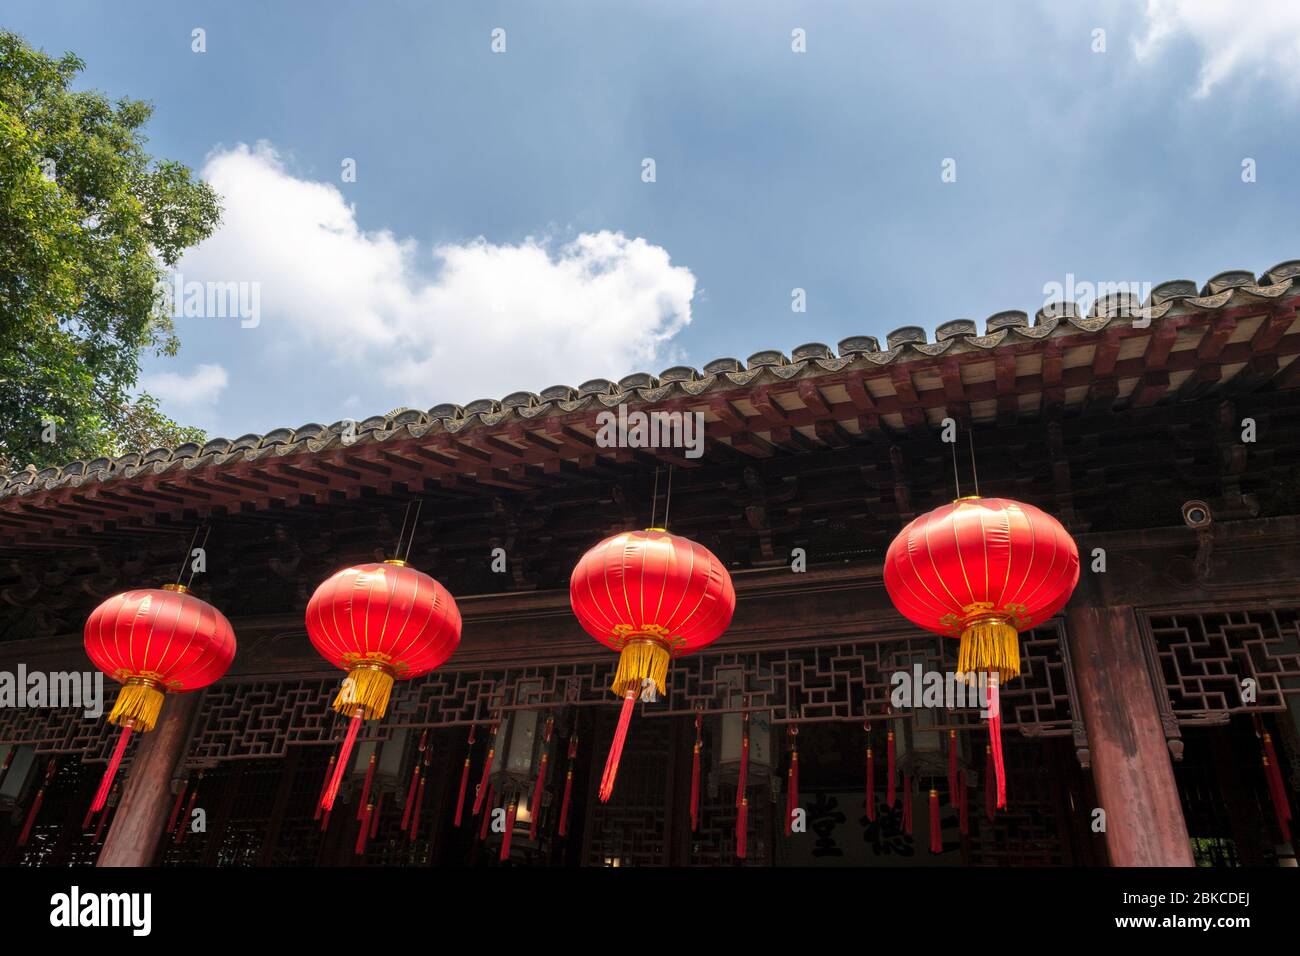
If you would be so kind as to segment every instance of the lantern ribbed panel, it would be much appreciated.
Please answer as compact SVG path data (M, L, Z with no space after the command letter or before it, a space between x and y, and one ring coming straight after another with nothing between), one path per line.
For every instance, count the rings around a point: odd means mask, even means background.
M83 643L94 665L118 682L140 677L157 680L170 691L186 691L205 687L223 676L235 656L235 636L227 619L212 606L188 593L157 589L142 589L124 592L107 599L92 612L85 625Z
M341 569L318 587L307 606L306 623L310 640L323 657L340 669L351 670L358 662L373 661L388 663L397 679L408 679L424 675L444 663L459 645L462 623L458 608L450 593L429 575L399 564L369 563Z
M708 549L688 539L660 531L627 531L612 536L595 545L580 559L571 576L570 593L572 607L584 629L599 642L620 651L629 635L658 635L666 641L674 657L690 653L710 644L727 629L735 609L735 593L728 571Z
M1077 544L1057 520L1030 505L998 497L957 500L916 518L903 529L887 549L883 580L892 602L904 616L923 629L947 636L960 636L967 620L988 612L1005 617L1016 630L1026 630L1052 617L1068 600L1080 576Z

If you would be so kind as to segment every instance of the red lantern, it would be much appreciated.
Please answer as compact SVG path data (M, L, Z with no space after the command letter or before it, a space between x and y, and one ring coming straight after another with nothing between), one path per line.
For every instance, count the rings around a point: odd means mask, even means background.
M1076 543L1058 521L1033 506L1006 499L973 497L961 498L915 519L898 534L887 551L883 582L892 601L901 614L927 631L960 639L958 673L971 682L980 672L988 675L991 748L997 784L997 807L1005 807L1005 781L1000 738L1001 721L997 698L999 685L1020 673L1019 632L1042 623L1064 607L1079 579L1079 558Z
M91 808L93 813L102 809L132 732L148 732L155 727L166 692L190 691L206 687L223 676L234 658L237 643L230 624L219 611L191 594L183 584L166 584L160 589L146 589L123 592L104 601L88 618L84 631L84 647L95 666L123 685L107 720L123 729Z
M572 609L586 631L599 642L621 654L611 690L624 699L619 722L601 782L600 799L606 802L611 795L634 704L640 695L649 700L666 691L666 676L670 660L699 650L711 643L727 629L735 609L735 592L729 575L722 563L705 547L661 529L621 532L598 543L581 558L571 575L570 594Z
M383 718L395 680L408 680L429 673L447 660L459 644L462 624L456 603L448 591L434 579L397 559L345 568L324 581L313 594L306 611L307 633L320 655L349 674L333 703L334 710L351 718L344 744L320 803L327 810L331 810L362 720Z

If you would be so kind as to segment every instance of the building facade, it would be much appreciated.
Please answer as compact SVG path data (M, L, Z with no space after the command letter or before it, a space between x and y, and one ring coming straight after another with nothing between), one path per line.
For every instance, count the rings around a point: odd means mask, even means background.
M1300 780L1300 261L1257 275L1240 272L1158 286L1144 307L1115 295L1082 316L1070 305L940 326L931 342L920 328L756 355L453 406L271 432L8 476L0 495L0 672L88 672L80 628L95 605L115 592L174 580L200 528L205 567L193 589L231 619L240 647L229 674L206 691L169 697L158 729L133 744L105 814L85 813L115 738L114 728L73 708L0 707L0 862L12 865L502 865L499 807L517 799L509 865L1295 865L1288 817ZM892 608L880 579L885 547L911 518L976 488L1030 503L1059 518L1079 544L1083 578L1064 613L1022 635L1023 675L1003 690L1008 809L986 811L986 730L972 707L903 708L890 699L899 673L953 671L957 644L916 630ZM616 659L582 632L568 607L567 576L585 550L610 533L659 523L670 499L669 529L705 545L728 565L738 594L732 628L705 652L674 662L665 699L639 707L612 801L594 795L618 710L608 689ZM307 642L303 610L316 585L344 565L390 558L412 501L421 501L408 560L450 588L465 620L461 647L441 670L398 686L388 717L365 734L334 813L317 813L318 794L345 723L328 707L341 678ZM704 428L701 451L602 440L603 415L621 410L696 416ZM743 841L737 827L738 747L745 726L751 742ZM372 753L375 812L363 841L356 807ZM798 748L800 820L784 832L792 753ZM693 827L691 792L696 741L701 752L700 809ZM930 791L937 791L941 852L930 851ZM886 801L886 751L895 737L895 801ZM872 812L867 812L867 748L874 764ZM1282 793L1265 766L1268 733ZM957 753L957 784L949 784L949 748Z

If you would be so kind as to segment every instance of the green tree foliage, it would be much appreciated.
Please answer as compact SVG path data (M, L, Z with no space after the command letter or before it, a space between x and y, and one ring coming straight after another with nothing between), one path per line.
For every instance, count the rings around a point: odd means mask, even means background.
M38 466L132 451L202 436L163 417L152 398L135 394L143 351L174 355L179 345L157 292L159 282L185 249L211 235L221 211L215 193L182 164L156 159L147 153L142 129L152 112L150 104L125 98L112 103L100 93L72 91L69 86L85 64L71 53L57 60L29 46L18 35L0 30L0 469L7 471L32 463Z

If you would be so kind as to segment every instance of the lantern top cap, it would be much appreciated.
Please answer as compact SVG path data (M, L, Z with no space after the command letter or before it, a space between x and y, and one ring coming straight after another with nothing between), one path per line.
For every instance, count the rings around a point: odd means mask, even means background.
M190 593L190 589L188 586L178 583L166 583L161 586L162 590L186 594Z
M387 565L392 565L400 567L408 567L409 565L407 561L400 559L393 558L384 560L383 563Z
M956 504L961 502L970 501L981 500L983 496L977 495L971 495L967 496L964 496L954 499L953 504Z
M660 527L651 527L644 530L648 532L668 533L666 528Z

